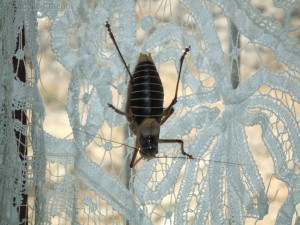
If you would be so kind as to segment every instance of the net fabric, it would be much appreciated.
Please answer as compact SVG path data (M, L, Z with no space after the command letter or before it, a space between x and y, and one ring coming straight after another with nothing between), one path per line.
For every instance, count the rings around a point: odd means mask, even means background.
M299 26L295 15L300 5L295 1L273 1L275 8L284 11L286 16L282 26L276 19L265 16L251 1L197 1L193 0L169 1L72 1L40 1L36 3L24 1L4 1L1 7L1 36L4 41L1 45L1 144L1 224L18 224L21 208L25 205L27 216L23 218L29 224L246 224L254 224L258 220L265 221L273 202L269 195L272 178L265 178L254 154L248 129L256 126L261 133L259 137L271 159L274 176L284 184L288 192L272 224L296 224L299 219L299 191L300 187L299 164L299 112L300 108L299 51ZM119 131L128 127L126 119L108 109L107 102L121 109L125 108L128 76L107 32L104 22L108 20L123 55L132 72L140 52L150 52L162 78L166 77L166 70L171 61L172 68L179 68L179 60L184 48L192 46L183 67L180 96L175 107L175 113L161 128L161 138L183 138L186 150L198 160L190 160L162 158L139 162L134 170L128 170L133 148L124 147L123 143L133 146L135 142L132 134L126 135ZM51 47L60 63L70 72L70 79L64 111L67 115L72 132L71 136L63 139L42 128L45 112L38 88L40 76L40 66L36 59L38 48L36 18L47 16L52 20L51 31ZM26 44L27 81L23 82L18 79L11 60L15 56L21 63L25 54L16 39ZM180 156L179 145L160 145L160 156ZM28 119L27 125L10 114L17 110L24 110ZM18 149L20 143L28 148L28 154L20 156ZM27 137L25 143L17 136L18 132ZM236 88L231 82L233 76L238 77ZM26 39L19 35L25 27ZM239 69L234 68L234 63L238 64ZM167 96L175 94L173 89ZM171 81L177 76L175 71ZM239 36L240 44L235 40ZM29 200L24 203L27 194ZM235 26L237 33L232 32Z
M24 3L20 1L13 2L4 0L0 6L1 14L0 19L1 23L0 28L1 42L0 46L1 56L0 64L1 70L1 119L0 134L1 144L0 163L0 172L1 176L0 181L1 190L0 199L0 212L1 224L25 224L33 214L32 211L36 213L34 219L37 225L43 221L44 208L44 204L43 200L44 196L45 160L45 153L43 139L43 131L42 124L44 116L44 107L36 84L39 76L39 69L36 57L38 46L36 41L37 33L36 13L33 9L34 3L32 2ZM26 54L26 61L30 67L26 76L24 60ZM35 204L29 205L30 200L35 198ZM27 40L25 45L25 35Z

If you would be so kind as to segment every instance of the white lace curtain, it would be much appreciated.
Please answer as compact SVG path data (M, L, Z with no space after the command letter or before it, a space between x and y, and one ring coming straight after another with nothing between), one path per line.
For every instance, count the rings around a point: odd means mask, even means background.
M300 47L300 4L298 0L249 1L241 0L136 0L55 0L49 1L1 0L0 7L0 104L0 225L51 224L270 224L283 225L300 224ZM126 63L133 72L139 52L150 53L160 74L165 90L165 107L173 97L180 57L186 47L191 46L183 66L178 101L173 115L161 128L160 138L183 139L185 150L194 156L194 160L181 159L180 146L173 144L159 145L159 157L148 161L142 160L131 170L129 166L135 144L135 137L129 130L126 118L119 115L107 107L108 102L120 109L125 109L128 76L105 27L105 21L109 22ZM47 85L50 78L57 88ZM46 72L55 64L58 68Z

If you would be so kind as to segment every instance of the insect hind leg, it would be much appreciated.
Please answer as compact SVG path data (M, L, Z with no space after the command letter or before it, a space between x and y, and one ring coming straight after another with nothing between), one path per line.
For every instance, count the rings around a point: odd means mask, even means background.
M190 50L190 45L187 49L186 47L185 50L180 59L180 67L179 69L177 82L176 84L175 95L172 101L168 107L164 110L163 116L164 116L161 121L161 125L171 116L174 111L173 105L174 106L176 104L177 100L177 96L179 84L180 79L181 75L182 67L184 59L186 55Z
M110 37L113 42L123 63L130 78L130 82L133 82L133 77L130 71L128 66L127 65L125 61L117 44L113 34L111 30L110 23L109 25L108 21L106 21L106 25L105 25L109 34Z

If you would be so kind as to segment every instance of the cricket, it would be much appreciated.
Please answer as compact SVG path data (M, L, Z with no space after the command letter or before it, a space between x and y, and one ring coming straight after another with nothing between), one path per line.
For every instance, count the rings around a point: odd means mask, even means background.
M188 159L194 159L192 155L185 152L184 147L184 142L180 139L162 139L159 137L160 133L160 128L170 117L174 111L173 107L177 101L177 96L182 67L185 57L190 50L190 47L186 48L185 49L180 59L180 64L175 92L175 96L167 108L163 109L164 97L164 91L161 80L151 56L151 54L140 54L133 74L132 75L123 57L117 44L108 21L106 21L106 27L109 35L122 61L129 76L129 82L127 92L127 99L125 111L119 110L108 102L108 106L117 113L126 117L129 124L129 128L136 137L136 144L130 164L130 168L133 168L141 159L145 159L149 160L155 158L158 152L158 144L167 143L177 143L181 145L181 153ZM140 154L140 158L136 160L138 152Z

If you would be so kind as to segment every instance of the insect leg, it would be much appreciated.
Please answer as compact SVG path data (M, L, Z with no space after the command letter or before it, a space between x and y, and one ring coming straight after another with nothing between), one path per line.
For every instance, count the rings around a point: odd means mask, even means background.
M163 114L164 116L161 121L160 124L161 125L171 116L174 111L174 109L172 106L170 109L168 108L164 110Z
M125 67L130 78L130 82L132 83L133 81L133 77L129 69L129 68L126 63L124 59L116 42L113 34L111 30L110 25L107 20L106 23L106 27L108 31L109 35L113 42L116 48L123 63Z
M176 86L175 95L174 99L172 101L171 106L173 102L173 106L177 101L177 96L179 83L182 69L183 62L186 55L190 50L190 45L187 49L186 47L185 50L180 59L180 65L178 77Z
M138 151L137 147L134 151L130 164L130 168L132 168L136 165L138 161L140 161L141 158L139 159L138 160L135 164L135 161Z
M170 105L165 109L163 113L164 117L162 119L160 124L162 125L171 115L174 112L173 105L175 105L177 101L177 96L179 83L181 75L182 67L184 59L186 55L190 50L190 45L187 49L186 47L185 50L180 59L180 66L178 76L175 92L175 95Z
M193 159L193 156L192 155L185 152L184 149L184 142L180 139L160 139L159 138L158 143L179 143L181 146L181 153L189 158L189 159Z
M133 153L133 154L130 164L130 168L132 168L142 159L140 158L138 159L136 163L135 160L137 156L138 151L139 153L139 148L140 148L139 144L136 140L136 147Z
M117 113L121 115L123 115L129 118L131 118L131 115L127 114L127 113L120 110L113 106L112 104L108 103L107 102L108 107L109 107L115 111Z

